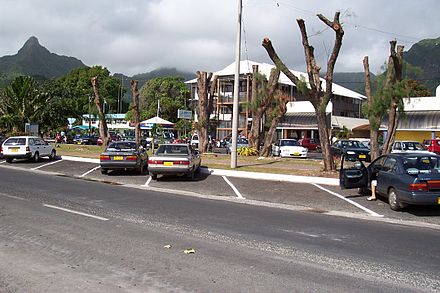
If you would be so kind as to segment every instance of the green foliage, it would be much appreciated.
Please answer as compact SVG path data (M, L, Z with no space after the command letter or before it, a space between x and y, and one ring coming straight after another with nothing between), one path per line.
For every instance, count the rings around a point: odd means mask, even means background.
M237 149L237 154L241 156L257 156L258 154L257 150L255 148L242 146Z
M339 139L348 139L350 137L351 133L351 131L344 125L342 129L338 132L336 133L336 137Z
M188 109L186 102L189 96L189 91L181 77L163 77L149 80L142 87L140 91L140 110L142 119L147 119L156 116L158 99L160 102L160 117L172 122L177 122L177 115L178 109ZM131 117L128 112L126 116Z

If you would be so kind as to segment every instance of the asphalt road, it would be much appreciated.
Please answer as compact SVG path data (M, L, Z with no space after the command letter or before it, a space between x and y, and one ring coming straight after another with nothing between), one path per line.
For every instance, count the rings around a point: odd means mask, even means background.
M311 292L333 291L340 292L428 292L440 290L440 253L438 230L303 212L265 207L172 194L6 168L0 168L1 187L0 196L0 292ZM183 250L193 248L195 253L186 255Z

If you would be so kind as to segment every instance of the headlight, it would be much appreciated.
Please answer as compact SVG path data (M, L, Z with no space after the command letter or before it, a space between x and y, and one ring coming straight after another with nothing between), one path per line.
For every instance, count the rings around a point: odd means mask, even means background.
M349 155L353 155L356 153L353 151L347 151L347 154Z

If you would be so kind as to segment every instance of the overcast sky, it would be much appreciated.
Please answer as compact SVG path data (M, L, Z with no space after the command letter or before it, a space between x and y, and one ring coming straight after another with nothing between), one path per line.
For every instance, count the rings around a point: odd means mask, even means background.
M222 69L234 61L238 0L31 0L0 0L0 56L16 54L30 36L36 36L41 44L56 54L76 57L88 65L103 65L113 73L133 74L147 72L160 67L171 67L194 72L198 70L214 71ZM320 0L243 0L242 58L260 62L271 62L261 44L262 39L267 36L271 39L280 56L290 68L305 71L304 55L296 19L303 17L320 66L324 69L328 52L333 48L334 32L317 19L316 14L321 13L331 20L337 10L341 11L345 33L342 49L336 65L336 71L363 71L362 60L365 55L370 56L370 68L375 74L388 57L390 39L396 39L407 50L420 39L440 37L440 0Z

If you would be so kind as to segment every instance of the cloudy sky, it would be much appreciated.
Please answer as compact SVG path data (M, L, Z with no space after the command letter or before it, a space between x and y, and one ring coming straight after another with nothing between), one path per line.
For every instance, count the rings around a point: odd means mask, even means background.
M57 54L77 57L88 65L103 65L113 73L119 72L129 75L151 71L159 67L172 67L193 72L197 70L215 71L225 67L234 61L238 0L6 0L0 0L0 56L15 54L30 36L36 36L42 45ZM365 55L370 56L370 67L376 74L387 58L390 40L395 39L407 49L422 38L440 38L440 0L320 0L243 0L242 59L249 59L260 62L271 62L261 44L262 39L267 36L271 39L279 54L291 69L304 70L304 55L296 19L303 18L320 65L325 69L325 62L334 42L334 32L317 19L316 14L321 13L332 20L336 10L341 11L345 34L342 48L335 71L363 71L362 60Z

